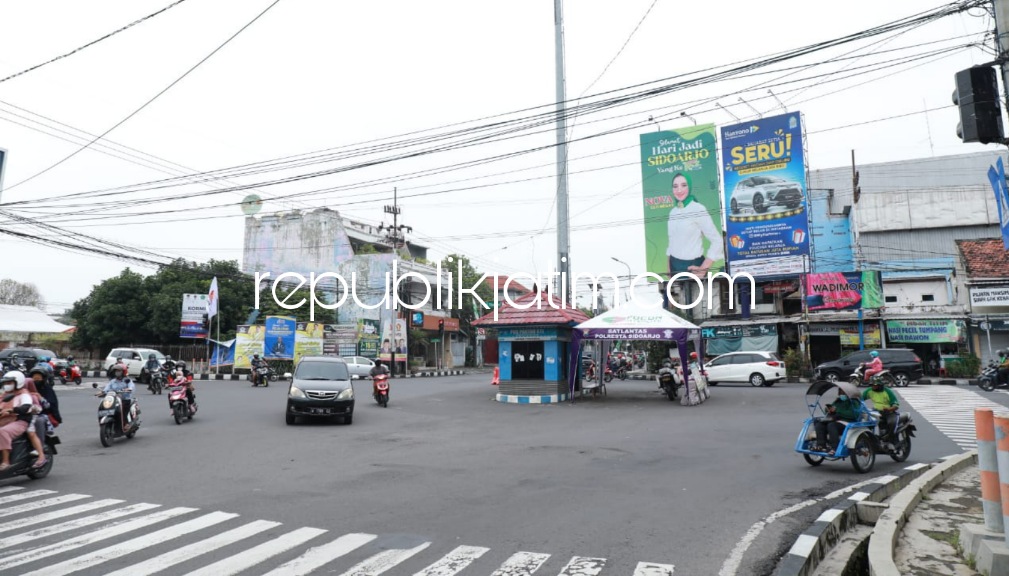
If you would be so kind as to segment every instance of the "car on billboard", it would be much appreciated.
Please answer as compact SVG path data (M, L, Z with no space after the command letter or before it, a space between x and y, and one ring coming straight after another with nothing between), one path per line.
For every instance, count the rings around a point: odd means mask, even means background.
M756 213L761 214L767 212L771 207L780 206L790 210L800 206L803 199L802 186L796 182L773 176L752 176L738 182L731 197L730 206L732 214L738 214L746 209L751 209Z

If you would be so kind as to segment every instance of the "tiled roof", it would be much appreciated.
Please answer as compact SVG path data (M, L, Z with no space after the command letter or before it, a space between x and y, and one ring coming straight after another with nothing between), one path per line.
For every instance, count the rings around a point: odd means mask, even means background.
M494 320L494 311L489 312L472 323L478 326L547 325L574 325L579 324L589 319L587 315L576 308L568 308L556 309L552 308L547 300L547 293L545 290L541 297L540 306L534 305L526 309L516 308L505 302L498 311L498 319ZM537 293L531 292L518 298L514 302L520 306L535 301Z
M1009 278L1009 254L1004 247L1001 237L991 239L969 240L957 240L956 242L963 259L969 278Z

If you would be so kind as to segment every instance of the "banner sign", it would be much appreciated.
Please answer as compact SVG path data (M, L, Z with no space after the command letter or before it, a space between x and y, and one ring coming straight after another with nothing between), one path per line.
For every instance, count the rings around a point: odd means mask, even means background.
M262 358L264 355L264 345L265 327L260 325L238 325L236 332L236 340L234 346L235 350L234 357L234 367L239 368L250 369L252 356L258 353Z
M297 363L302 357L309 356L323 356L323 325L320 323L314 323L298 322L296 325L296 333L294 353L294 362Z
M966 343L966 329L964 320L941 319L939 320L890 320L885 323L890 342L915 343Z
M558 340L558 332L557 328L498 328L498 340L503 342L506 341L537 341Z
M756 278L776 275L803 274L806 270L805 262L809 254L808 203L802 135L802 121L799 111L721 128L721 136L726 215L726 232L729 267L732 274L747 272Z
M979 321L975 320L973 323L978 329L983 331L1004 332L1009 332L1009 320L999 319L997 320Z
M349 346L356 346L358 339L358 324L328 324L324 326L324 332L322 344L323 354L327 356L340 356L344 355Z
M881 346L881 339L880 328L878 324L873 324L865 323L863 330L864 346L868 348L876 348ZM859 333L857 325L853 327L846 326L839 331L840 341L841 346L846 347L859 347Z
M996 287L969 287L969 293L972 306L1009 306L1009 286L1000 286Z
M379 359L388 362L392 361L403 362L407 361L406 344L406 320L402 319L397 319L391 322L387 321L383 322L381 344L379 354Z
M1006 177L1003 160L999 156L995 166L991 166L988 171L988 176L994 192L999 215L1000 226L1004 249L1009 250L1009 185L1007 185Z
M724 270L724 240L722 234L716 135L714 125L709 124L670 131L653 132L640 135L644 221L646 248L646 270L667 278L679 272L693 272L690 268L700 266L710 259L709 272L713 273Z
M359 355L370 359L375 359L378 357L380 337L379 324L378 320L363 319L359 319L357 333L358 341Z
M291 317L267 316L265 322L265 338L264 342L265 350L264 359L293 360L295 348L296 328L296 319Z
M883 306L883 297L881 273L877 271L865 271L861 272L839 273L841 272L809 274L805 275L806 304L809 311L826 310L851 310L879 308Z
M235 354L237 341L233 340L230 346L226 346L216 341L212 343L212 349L210 365L212 367L230 366L234 365L235 359Z
M180 338L185 338L204 339L208 338L208 331L205 327L205 320L208 327L209 325L208 312L208 298L207 294L183 294L180 334Z
M701 327L701 333L702 337L708 339L735 338L769 336L777 336L777 328L776 324L760 324L758 325L741 325L727 326Z

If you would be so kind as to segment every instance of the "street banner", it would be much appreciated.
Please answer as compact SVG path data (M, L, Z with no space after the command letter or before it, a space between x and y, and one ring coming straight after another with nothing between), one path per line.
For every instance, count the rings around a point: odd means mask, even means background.
M328 324L324 326L324 332L322 345L323 349L323 354L327 356L339 356L344 357L357 355L357 324Z
M406 320L402 319L396 319L391 321L387 320L383 321L381 343L379 351L379 359L388 362L394 361L399 362L405 362L407 359L406 346Z
M208 294L208 318L212 319L218 313L218 284L217 277L215 276L210 287Z
M667 131L652 132L640 135L644 219L647 271L667 278L679 272L693 272L703 277L697 268L709 263L711 274L724 269L724 253L715 126L710 124Z
M407 357L406 339L407 337L407 323L405 319L395 319L395 339L394 358L396 362L407 362Z
M319 323L300 322L296 324L296 333L294 353L294 362L296 363L304 356L323 356L323 325Z
M267 316L265 322L265 337L264 341L265 351L264 359L293 360L296 340L296 319L292 317Z
M878 324L864 323L863 332L864 346L868 348L877 348L881 346L881 339L880 328ZM839 336L841 347L857 347L860 343L859 331L857 326L851 327L846 326L839 329Z
M357 335L359 348L359 355L370 359L374 359L378 357L380 334L378 321L367 319L358 319Z
M805 262L809 254L808 200L802 137L802 120L799 111L724 127L721 133L726 231L729 268L732 274L747 272L756 278L786 275L800 275L806 272Z
M964 344L966 340L966 327L964 320L941 319L939 320L890 320L886 322L886 329L890 341L904 343L953 343Z
M251 369L251 360L254 354L258 354L264 358L264 345L265 327L261 325L238 325L236 331L234 367L242 369Z
M216 341L212 341L212 347L210 367L232 366L235 361L235 353L237 340L230 340L232 341L222 343Z
M806 302L808 311L874 309L882 307L884 302L880 271L842 272L808 274L805 278Z
M208 329L209 321L207 316L208 310L208 298L206 294L183 294L180 333L180 338L204 339L208 338Z
M1001 157L997 159L996 165L989 168L988 175L990 181L995 195L996 203L998 209L1002 240L1005 249L1009 251L1009 185L1007 185L1004 165Z

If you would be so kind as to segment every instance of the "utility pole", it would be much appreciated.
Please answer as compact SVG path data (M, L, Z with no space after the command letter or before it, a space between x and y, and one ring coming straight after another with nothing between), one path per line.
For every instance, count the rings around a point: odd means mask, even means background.
M995 42L998 55L997 61L999 65L1003 80L1003 97L1008 108L1009 106L1009 67L1006 66L1006 56L1009 55L1009 0L993 0L994 16L996 28L996 37Z
M568 184L567 155L567 141L565 112L566 100L564 45L563 28L563 0L554 0L555 14L555 55L557 128L556 126L557 149L557 190L556 194L557 218L558 270L560 272L556 293L561 295L563 301L568 300L567 294L561 294L564 278L573 283L570 271Z
M402 230L412 232L412 227L398 224L398 217L402 211L398 204L398 189L394 186L394 204L384 206L384 213L393 215L393 225L387 235L387 241L392 245L394 262L398 265L399 259L399 251L401 244L405 246L405 237ZM396 326L399 315L398 311L391 311L390 327L391 339L390 353L392 358L392 368L391 372L394 376L396 370ZM408 329L402 333L406 357L404 364L404 376L409 364L409 354ZM380 232L384 227L384 225L379 227Z

